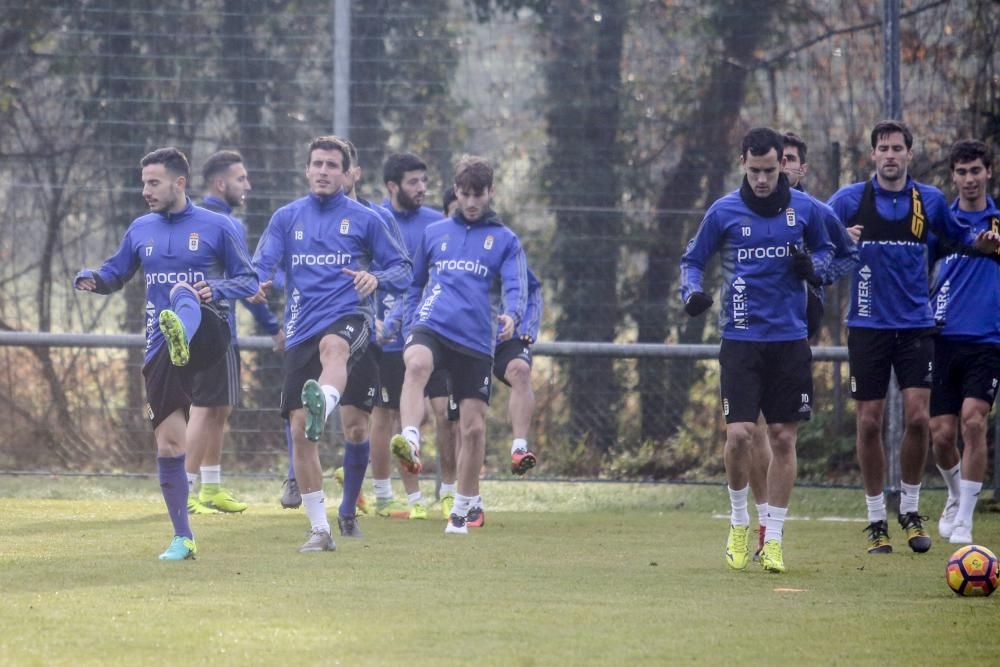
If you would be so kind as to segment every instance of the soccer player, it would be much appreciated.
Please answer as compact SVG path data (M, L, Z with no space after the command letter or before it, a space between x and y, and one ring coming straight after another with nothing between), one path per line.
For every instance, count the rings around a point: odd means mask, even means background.
M931 304L939 329L935 344L934 371L930 396L930 430L935 460L948 488L948 497L938 525L940 535L954 544L972 544L973 514L987 468L987 419L1000 382L1000 267L995 254L992 258L974 257L952 251L939 259L931 292ZM952 146L949 159L952 181L959 195L951 208L953 215L976 232L987 230L1000 233L1000 210L986 192L992 175L992 153L981 141L963 140ZM965 449L961 457L956 442L959 425Z
M723 334L719 358L721 394L726 424L725 464L732 510L725 562L734 569L744 569L749 561L749 514L747 510L751 439L760 413L768 424L772 455L767 477L767 512L765 544L759 560L766 571L784 572L783 527L796 474L795 448L798 422L809 419L812 411L811 351L806 336L806 284L820 285L832 251L824 219L831 211L790 186L788 178L781 172L782 136L770 128L754 128L743 137L741 159L745 175L741 188L716 201L708 210L694 238L689 243L681 261L681 294L687 314L697 317L714 302L702 289L705 263L718 251L721 255L724 279L719 324Z
M245 248L226 217L192 205L185 192L190 169L186 156L172 146L148 153L141 161L143 194L151 212L132 221L116 253L97 270L84 269L74 278L74 288L106 295L118 290L141 268L145 277L147 306L146 345L143 371L147 397L146 411L154 430L161 488L175 535L168 548L160 556L161 560L194 559L197 549L187 516L188 486L185 476L185 453L195 436L184 418L196 387L210 380L200 376L224 370L219 366L232 339L228 326L228 300L249 296L257 292L258 281Z
M485 451L485 417L490 394L493 357L498 328L501 340L509 340L524 317L527 298L526 262L516 234L504 225L489 206L494 193L492 166L480 157L464 156L457 165L454 181L459 210L451 217L428 226L413 257L415 275L407 297L408 325L404 355L405 371L400 403L402 433L392 436L391 447L415 471L420 469L420 426L423 416L424 389L433 370L443 368L450 373L453 395L460 408L460 446L457 457L458 479L454 505L445 533L467 534L466 520L473 500L479 495L479 475Z
M282 400L282 415L290 417L294 447L294 469L311 528L308 539L298 550L303 553L335 550L326 511L318 446L328 417L341 401L351 369L364 355L373 314L370 297L380 285L404 290L411 278L410 263L382 226L376 213L345 196L344 187L345 172L351 168L349 147L338 137L325 136L314 139L309 147L306 174L311 193L276 210L257 247L253 261L265 285L280 265L285 269L286 310L285 319L286 348ZM345 429L345 471L354 467L352 461L368 458L368 442L359 442L348 412L341 411ZM338 515L341 533L353 533L356 526L345 526L345 521L354 521L354 507L349 516ZM345 477L345 495L350 483Z
M402 329L405 296L383 290L377 296L379 307L378 317L379 339L382 349L379 371L381 384L379 402L372 414L372 471L375 496L375 514L384 517L426 519L428 514L419 484L418 469L401 462L400 473L407 496L408 503L398 502L394 497L390 478L392 454L390 448L390 437L398 427L400 396L404 375ZM383 181L389 197L381 204L391 212L402 235L406 252L412 257L427 226L442 219L438 211L423 205L427 188L426 163L413 153L394 153L387 158L383 166ZM439 375L435 380L435 386L444 381Z
M817 286L807 285L807 337L811 340L818 334L824 311L824 285L830 285L850 271L858 261L857 247L835 215L823 216L828 235L834 247L832 259L824 275L823 283ZM767 509L766 480L771 458L770 444L767 438L767 429L763 419L759 418L754 432L751 451L750 486L755 502L758 519L758 546L754 558L758 559L765 543ZM806 193L803 179L808 171L807 154L807 144L796 133L788 132L783 135L782 170L793 189ZM812 198L821 206L827 206Z
M196 375L192 403L189 413L186 459L186 470L189 488L188 513L195 514L245 511L247 504L236 499L230 491L221 486L221 459L226 421L239 400L240 379L240 363L235 312L234 307L228 311L233 342L215 369ZM233 210L244 203L246 194L251 188L242 157L237 151L225 150L213 154L205 162L202 172L205 190L202 207L226 216L231 222L238 239L246 249L246 228L242 221L232 215ZM246 299L242 299L260 325L274 338L276 346L280 344L280 328L276 319L265 304L252 304ZM201 481L200 493L194 494L194 485L199 481L199 472Z
M894 369L903 398L904 428L901 444L901 496L898 520L912 550L920 554L932 548L919 511L919 495L929 442L929 399L934 352L934 317L929 305L927 240L930 231L940 238L963 244L978 242L967 226L955 220L940 190L915 181L907 173L912 156L913 135L904 123L887 119L876 124L870 135L871 154L876 174L870 180L845 186L835 193L829 203L860 247L860 267L852 274L851 299L847 318L852 397L856 400L857 450L867 503L868 554L891 553L884 494L885 466L882 438L884 404L891 373Z

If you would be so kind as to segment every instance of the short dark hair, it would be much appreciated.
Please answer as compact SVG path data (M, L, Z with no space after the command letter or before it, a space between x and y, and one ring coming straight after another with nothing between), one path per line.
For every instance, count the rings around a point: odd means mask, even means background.
M348 147L351 164L359 166L358 152L356 147L351 140L345 138L341 138L344 144Z
M240 153L234 150L222 150L213 154L207 158L203 166L202 175L205 187L208 187L212 179L226 171L231 165L243 163L243 159Z
M908 127L901 121L891 119L879 121L872 130L870 140L872 149L876 148L879 139L895 133L900 133L903 135L905 144L908 150L912 148L913 140L912 134Z
M456 190L470 190L477 194L482 192L493 185L494 170L487 160L481 157L472 155L463 155L456 165L455 170L454 184Z
M331 151L335 150L341 152L343 159L341 167L345 171L349 170L351 166L351 160L350 149L342 138L334 135L324 135L313 139L309 146L307 154L307 166L311 161L312 153L316 150L324 150Z
M428 166L417 156L411 153L392 153L386 160L383 167L383 182L386 183L392 182L400 185L406 171L426 171Z
M745 159L748 153L755 156L765 156L772 148L776 151L779 161L783 154L783 137L776 131L767 127L754 128L747 132L742 141L741 146L741 157Z
M174 147L165 147L153 151L144 156L140 163L140 167L143 168L152 164L162 164L167 171L177 176L183 176L187 179L190 174L190 165L186 156L178 149Z
M956 142L952 147L949 154L949 168L953 171L957 163L968 163L980 158L985 168L991 168L992 164L992 152L988 145L981 141L968 139Z
M797 149L799 159L801 163L805 163L807 154L807 145L801 137L792 132L787 132L782 136L783 148L790 146Z
M442 205L443 203L442 212L447 212L448 207L454 202L458 200L453 186L448 186L444 191L443 196Z

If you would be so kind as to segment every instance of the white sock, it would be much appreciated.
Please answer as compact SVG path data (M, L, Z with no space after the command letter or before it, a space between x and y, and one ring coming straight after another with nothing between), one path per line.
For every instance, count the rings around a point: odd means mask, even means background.
M452 513L462 517L466 517L474 499L474 497L457 494L455 499L455 503L453 507Z
M527 451L527 440L522 438L515 438L512 443L511 450L512 454L518 450L522 450Z
M748 497L749 485L740 490L728 489L731 502L731 525L736 526L749 526Z
M313 531L319 530L330 532L330 525L327 516L325 505L325 496L323 490L302 494L303 505Z
M919 511L919 498L921 485L920 483L913 485L901 481L900 514L905 514Z
M475 498L473 502L473 506L478 508L483 509L483 504L481 495L476 495Z
M960 492L959 487L961 462L947 470L939 466L937 466L947 487L949 499L958 499Z
M973 515L983 483L962 479L960 480L959 507L956 519L956 524L962 524L971 527L973 522Z
M412 493L407 494L408 501L411 506L421 502L422 500L422 494L419 490Z
M196 473L186 473L189 493L193 493L195 485L199 479L199 475Z
M880 494L875 496L865 496L868 519L869 523L880 521L885 521L887 517L885 499L884 494Z
M402 429L402 434L410 444L419 450L420 446L420 434L419 427L413 426L407 426Z
M758 519L758 524L760 525L767 526L766 522L768 515L768 511L769 505L766 503L759 504L755 504L756 511Z
M769 505L766 517L766 524L765 541L775 540L781 543L783 532L783 527L788 509Z
M201 482L203 484L221 484L221 463L220 465L208 466L200 466Z
M441 483L439 491L441 497L448 495L455 495L457 488L457 484L455 483L445 484L447 483Z
M326 418L329 418L330 415L339 403L341 396L339 391L331 385L322 385L321 388L326 398Z
M373 485L374 491L376 499L391 500L393 497L393 491L391 483L391 479L373 479Z

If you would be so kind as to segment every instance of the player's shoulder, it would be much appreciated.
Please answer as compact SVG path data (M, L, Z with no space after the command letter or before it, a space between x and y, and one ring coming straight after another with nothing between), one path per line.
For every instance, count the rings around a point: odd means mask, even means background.
M948 207L947 201L944 194L940 189L933 185L916 181L913 181L913 186L917 188L922 198L941 203L943 206Z
M426 206L419 206L418 213L420 219L432 222L440 221L443 217L442 211Z
M748 211L748 210L741 197L739 190L734 190L716 199L708 208L704 216L705 220L714 219L718 219L720 215L727 216L737 213L743 213Z
M238 233L237 225L237 221L225 214L218 212L196 205L192 205L192 216L196 219L199 224L203 224L210 227L216 227L228 232Z

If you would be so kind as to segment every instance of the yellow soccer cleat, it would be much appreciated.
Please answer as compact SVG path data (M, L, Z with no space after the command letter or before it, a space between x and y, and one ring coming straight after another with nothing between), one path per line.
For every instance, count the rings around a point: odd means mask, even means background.
M765 542L763 549L760 555L760 563L764 570L773 573L784 573L786 570L783 560L783 553L782 544L776 540L771 539Z
M738 570L742 570L746 568L750 560L750 555L748 539L749 530L749 526L731 526L726 549L726 562L732 568Z

